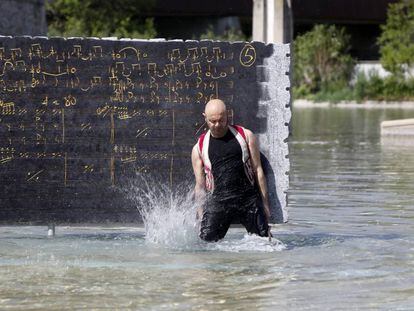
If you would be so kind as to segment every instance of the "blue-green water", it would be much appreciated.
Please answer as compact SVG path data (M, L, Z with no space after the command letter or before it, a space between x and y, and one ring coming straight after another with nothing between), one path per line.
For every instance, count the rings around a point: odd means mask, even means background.
M270 243L263 239L246 236L243 229L233 228L222 242L211 244L200 243L193 233L191 223L183 226L179 211L156 216L154 221L161 218L170 219L152 228L146 239L144 228L57 227L55 239L46 239L46 227L0 227L0 310L13 310L127 309L136 310L299 310L414 310L414 147L408 143L398 145L381 141L378 124L383 120L414 117L414 110L378 109L338 109L310 108L293 110L292 135L290 144L291 156L291 186L289 194L290 220L288 224L279 225L272 231L281 243Z

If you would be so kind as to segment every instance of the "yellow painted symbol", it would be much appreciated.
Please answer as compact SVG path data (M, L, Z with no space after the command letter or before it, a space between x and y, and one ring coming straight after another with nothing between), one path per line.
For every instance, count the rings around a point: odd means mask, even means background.
M13 102L7 102L7 103L0 100L0 113L3 115L14 115L15 113L15 103Z
M90 130L92 126L91 123L82 123L81 126L81 131L83 131Z
M84 165L84 169L83 173L92 173L94 170L94 166L93 164L91 165Z
M65 105L66 107L75 106L76 104L76 98L74 96L70 95L69 95L65 97L64 96Z
M149 128L147 127L143 129L138 129L136 132L136 138L143 136L144 137L148 135Z
M44 171L43 169L35 173L30 172L26 175L28 175L28 177L27 181L38 181L39 179L39 175Z
M240 54L240 58L239 59L242 66L249 67L253 65L256 59L256 52L254 47L250 44L246 44L243 48Z

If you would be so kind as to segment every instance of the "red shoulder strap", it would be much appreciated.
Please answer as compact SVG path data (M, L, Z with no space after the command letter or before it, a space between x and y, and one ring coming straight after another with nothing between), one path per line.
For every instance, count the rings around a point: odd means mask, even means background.
M246 137L243 127L237 125L233 125L233 126L241 135L245 141L247 141L246 138Z
M202 154L203 147L203 144L206 133L205 131L199 138L198 142L199 146L199 149Z

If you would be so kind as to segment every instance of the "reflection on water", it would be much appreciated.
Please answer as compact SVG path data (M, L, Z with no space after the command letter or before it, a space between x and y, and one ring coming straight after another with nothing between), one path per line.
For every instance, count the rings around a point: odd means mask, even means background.
M373 110L306 109L296 112L294 122L294 138L291 145L292 178L290 203L293 221L301 220L316 224L324 230L344 230L348 232L353 229L359 233L365 225L374 224L379 226L369 226L370 233L377 228L379 232L400 230L396 225L404 225L401 229L403 233L407 226L411 226L413 204L411 203L414 193L412 185L414 181L414 148L410 146L398 146L381 143L379 132L379 125L382 120L409 117L414 111ZM325 144L314 144L315 140ZM345 222L347 226L336 226ZM307 212L312 206L312 213Z
M273 231L279 242L268 243L266 239L246 235L243 228L233 228L222 242L210 244L202 243L196 238L191 207L184 195L171 198L159 195L155 205L164 205L165 209L148 209L152 225L145 228L132 228L56 227L57 237L52 239L46 239L46 227L0 227L0 310L29 309L57 310L65 309L202 310L263 310L267 309L306 310L414 310L414 304L414 176L414 148L408 144L389 144L379 137L379 123L384 120L414 117L414 110L314 109L294 109L292 126L293 136L290 143L292 167L289 196L290 220L288 224L276 226Z

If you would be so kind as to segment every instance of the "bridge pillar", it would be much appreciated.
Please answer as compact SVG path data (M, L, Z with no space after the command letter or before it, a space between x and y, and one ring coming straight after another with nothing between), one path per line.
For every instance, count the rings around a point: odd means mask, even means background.
M293 31L293 20L291 0L253 0L253 41L259 41L267 43L288 43L292 41Z

